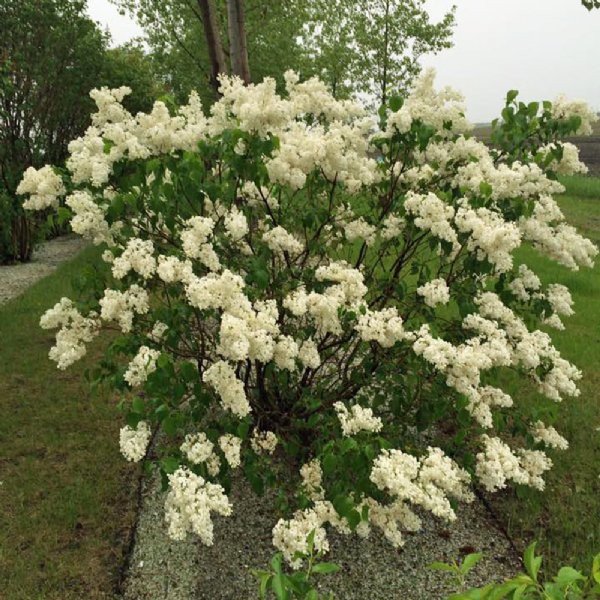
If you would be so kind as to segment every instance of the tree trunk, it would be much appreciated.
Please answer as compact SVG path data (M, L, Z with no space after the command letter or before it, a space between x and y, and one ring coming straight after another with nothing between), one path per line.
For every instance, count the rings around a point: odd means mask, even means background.
M201 11L211 67L211 78L210 83L214 90L218 93L219 84L218 79L218 75L222 73L227 74L228 71L219 30L217 17L214 0L197 0Z
M239 76L247 85L251 82L246 38L245 23L245 15L244 0L227 0L228 26L230 46L231 69L233 74Z
M14 256L18 261L25 262L30 261L33 249L33 225L24 213L18 214L13 218L13 222L11 230L12 236L12 245L14 249Z
M381 91L381 105L385 104L387 97L387 89L389 50L389 0L386 0L385 10L384 43L383 72Z

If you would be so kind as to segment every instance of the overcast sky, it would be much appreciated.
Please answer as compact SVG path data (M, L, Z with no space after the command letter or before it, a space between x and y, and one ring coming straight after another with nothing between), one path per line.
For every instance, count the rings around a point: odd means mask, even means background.
M436 56L425 57L423 64L437 68L439 84L450 84L466 95L469 119L474 122L486 122L498 115L507 89L519 89L524 100L552 99L562 91L571 97L586 99L596 110L600 110L600 10L589 12L582 7L579 0L453 0L427 0L427 6L433 17L439 17L453 4L457 5L457 24L454 35L454 47ZM107 0L88 0L90 15L111 32L114 44L119 44L143 33L134 21L118 12Z

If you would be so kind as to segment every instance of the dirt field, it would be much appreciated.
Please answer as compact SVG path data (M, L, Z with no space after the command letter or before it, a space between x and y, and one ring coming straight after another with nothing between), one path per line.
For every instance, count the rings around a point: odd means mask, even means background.
M571 141L576 144L580 151L580 158L588 167L591 174L600 175L600 135L595 135L585 138L573 138Z

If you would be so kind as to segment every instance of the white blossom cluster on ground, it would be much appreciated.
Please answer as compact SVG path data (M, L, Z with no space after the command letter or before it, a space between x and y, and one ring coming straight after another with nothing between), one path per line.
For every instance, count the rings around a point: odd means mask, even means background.
M435 90L432 72L424 73L408 98L393 97L376 119L355 102L335 99L317 78L302 82L288 71L282 96L271 79L247 87L234 77L221 79L221 98L206 115L195 93L175 113L159 101L149 114L132 115L123 107L128 88L93 90L98 109L86 134L71 143L66 168L28 169L19 188L29 210L57 209L70 217L72 230L104 248L91 293L76 302L65 297L42 317L41 327L59 330L49 356L63 370L85 355L87 346L105 328L114 331L110 347L93 377L117 388L127 423L121 431L120 446L125 459L137 462L146 457L153 430L162 427L167 439L153 456L168 488L165 510L168 533L177 540L193 531L206 545L213 542L213 513L228 516L234 508L227 497L233 469L241 469L257 491L283 480L282 518L273 527L273 542L295 566L313 530L316 550L327 550L327 527L364 536L377 527L393 545L402 545L404 531L417 531L423 518L455 519L454 500L470 501L472 481L493 492L511 483L544 489L543 474L553 465L546 448L566 449L567 441L539 415L533 415L498 386L498 373L512 371L527 379L552 403L577 395L580 372L555 349L547 328L561 328L574 309L567 287L544 283L514 255L524 243L569 269L592 266L598 249L567 223L553 196L565 191L557 176L585 171L574 145L560 141L567 133L589 133L595 117L584 104L561 97L553 104L519 103L510 94L492 149L470 136L461 95L451 89Z

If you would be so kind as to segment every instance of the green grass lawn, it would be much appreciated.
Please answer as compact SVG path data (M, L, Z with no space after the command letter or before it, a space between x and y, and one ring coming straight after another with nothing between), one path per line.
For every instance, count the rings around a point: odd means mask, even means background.
M558 406L557 429L570 440L570 448L564 452L552 452L554 467L547 477L547 490L543 493L535 493L519 499L514 491L492 498L492 503L499 508L511 535L524 546L533 539L538 539L548 568L552 569L566 562L589 570L593 554L600 552L600 275L600 259L594 269L584 269L574 272L545 259L532 249L524 248L519 256L536 271L544 283L557 282L569 286L574 299L576 315L564 320L566 331L551 333L557 347L565 358L575 363L584 373L580 384L581 394L578 398L568 399ZM600 179L585 177L566 178L567 194L558 200L569 221L594 242L600 243ZM520 381L512 380L507 389L520 403L535 403L546 402Z
M137 470L123 461L118 449L118 432L121 422L113 397L100 393L92 396L82 373L98 358L100 342L84 360L65 371L59 371L47 357L55 332L39 329L39 316L63 295L73 294L70 282L83 266L98 259L98 250L90 248L29 289L24 295L0 307L0 481L0 598L12 600L112 598L134 516Z

